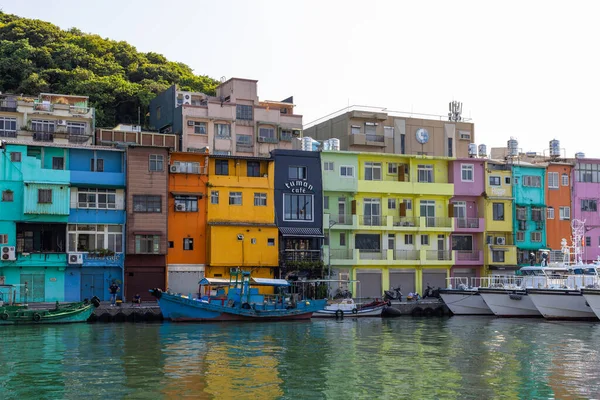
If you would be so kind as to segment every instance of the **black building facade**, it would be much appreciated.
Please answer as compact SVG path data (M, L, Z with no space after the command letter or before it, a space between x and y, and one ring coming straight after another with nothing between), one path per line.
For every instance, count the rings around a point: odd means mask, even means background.
M322 176L320 152L289 150L273 150L271 155L275 163L274 195L275 199L275 218L279 231L280 255L279 260L280 276L284 277L296 274L299 276L312 278L323 277L322 247L323 243L323 207Z

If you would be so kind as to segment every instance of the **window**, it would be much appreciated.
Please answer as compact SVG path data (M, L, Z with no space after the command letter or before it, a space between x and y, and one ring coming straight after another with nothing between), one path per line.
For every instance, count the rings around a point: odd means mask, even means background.
M247 176L250 177L260 177L260 162L256 161L247 161Z
M562 174L561 179L562 186L569 186L569 178L568 174Z
M504 203L493 203L493 220L498 221L504 221Z
M541 242L541 232L531 232L530 237L532 242Z
M198 212L198 198L195 196L175 196L175 211L182 212Z
M52 169L57 170L63 170L64 168L64 158L62 157L52 157Z
M55 121L45 120L32 120L31 123L31 127L32 131L36 132L40 132L53 133L55 130L56 123Z
M119 253L123 252L123 229L122 225L100 225L68 224L68 237L67 252L91 252L102 249L107 249L113 252Z
M90 162L90 171L94 172L102 172L104 171L103 164L104 160L102 159L91 159Z
M77 190L77 208L104 209L116 209L116 190L114 189L79 188Z
M133 204L134 212L145 213L161 213L162 209L161 204L161 200L162 200L160 195L133 195Z
M412 210L412 200L410 199L404 199L403 202L405 205L406 210Z
M236 119L241 120L252 120L253 118L253 109L251 105L236 105Z
M355 234L355 248L365 252L380 252L381 246L381 239L379 234Z
M332 162L324 162L324 171L333 171L334 169L334 163Z
M259 127L259 138L265 140L265 139L269 141L276 141L277 139L274 128L261 127L260 129Z
M340 169L340 176L345 177L354 177L354 167L352 166L341 166Z
M200 163L198 162L190 162L174 161L173 164L180 173L200 174Z
M473 182L474 180L473 173L474 175L474 165L472 164L461 164L461 181L466 182Z
M193 250L193 238L183 238L183 250Z
M418 182L423 182L432 183L434 182L433 171L433 165L418 165Z
M384 136L388 138L393 138L394 136L394 127L388 126L384 126Z
M559 187L559 173L557 172L548 172L548 188L554 189L558 189Z
M155 235L135 235L135 249L137 254L159 254L160 250L159 241L161 236Z
M50 189L38 189L38 203L52 203L52 190Z
M329 209L329 196L324 196L323 201L324 206L323 204L324 209Z
M388 249L393 250L395 249L395 234L388 234Z
M452 250L467 251L473 251L473 236L469 235L452 235ZM443 235L441 235L441 236L443 240Z
M70 135L85 135L86 123L80 122L76 122L68 121L67 124L67 133Z
M238 134L236 138L236 144L240 146L250 147L254 147L252 142L253 138L251 135L246 135ZM246 149L242 151L250 151L252 150Z
M505 177L505 183L506 185L510 185L511 183L511 177Z
M16 136L16 118L0 117L0 137L11 137L15 138Z
M534 187L538 188L541 187L541 177L539 176L524 175L523 178L523 186L526 187Z
M7 190L6 190L2 192L2 201L5 202L13 202L14 200L14 195L13 191Z
M267 245L270 246L275 246L275 238L268 238L267 241Z
M398 172L398 164L396 163L388 163L388 174L397 174Z
M559 210L559 216L560 220L569 220L570 218L570 207L560 207Z
M376 135L376 131L377 123L373 123L367 122L365 124L365 134L368 135Z
M396 209L396 199L388 199L388 209Z
M525 207L516 207L516 219L519 220L526 220L527 218L527 211Z
M429 245L429 235L421 235L421 245Z
M4 245L8 244L8 234L0 234L0 245Z
M575 167L575 178L577 182L597 183L600 182L599 166L598 164L582 163L577 163Z
M405 134L401 134L400 137L400 152L401 154L405 154L406 153L405 144Z
M227 156L231 155L231 151L218 150L214 150L213 154L216 155Z
M351 128L351 134L360 134L361 132L361 127L356 125L352 125Z
M585 238L585 246L587 247L591 246L591 237L587 236Z
M453 157L453 138L449 137L451 138L447 138L447 150L448 148L447 155L449 157Z
M531 210L531 216L533 221L542 221L542 209L538 207L532 207Z
M211 195L210 196L211 200L211 204L219 204L219 191L213 191L215 190L211 191Z
M505 262L505 252L503 251L492 251L492 261L494 262L501 263Z
M501 180L499 176L489 176L489 185L492 186L500 186L501 184Z
M254 193L254 206L267 206L267 194L265 193Z
M11 162L21 162L22 153L18 152L12 152L11 155Z
M288 171L288 175L289 179L293 179L306 180L307 178L307 168L304 166L289 166Z
M346 233L344 232L340 232L339 237L339 246L346 246Z
M283 141L292 141L293 135L292 131L290 130L281 130L280 135L280 139Z
M155 110L157 119L160 120L161 118L161 108L159 105Z
M404 237L404 241L405 245L413 245L414 239L413 235L411 234L405 234Z
M193 125L192 125L194 129L193 128L193 133L196 134L207 134L207 129L206 122L192 121L191 121Z
M230 192L229 195L229 205L242 205L242 192Z
M547 210L547 219L554 219L555 217L555 211L553 207L548 207Z
M160 172L164 171L163 170L163 165L164 159L163 155L150 154L149 159L149 171Z
M597 210L597 200L595 199L582 199L581 202L581 211L590 212L596 212Z
M284 193L284 220L290 221L292 220L309 221L313 220L313 195L301 195Z
M216 160L215 163L215 174L218 175L229 175L228 169L229 165L229 161L227 160Z
M216 123L218 124L214 124L215 130L215 136L221 138L230 138L231 134L230 133L230 125L228 124L222 124Z
M367 162L365 162L365 180L380 180L382 179L381 172L381 163Z
M524 241L524 233L526 232L522 231L517 231L516 240L521 242Z

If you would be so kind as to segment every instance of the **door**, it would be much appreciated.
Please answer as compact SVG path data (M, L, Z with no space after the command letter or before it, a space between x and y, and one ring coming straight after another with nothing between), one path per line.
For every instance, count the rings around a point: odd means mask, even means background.
M104 292L104 278L103 274L81 274L81 287L80 300L86 299L90 299L95 296L102 300L108 299L108 292Z
M149 290L155 288L165 289L165 274L163 269L156 268L156 271L144 271L140 272L136 271L130 272L126 272L125 277L125 294L122 288L119 296L125 295L128 299L132 299L136 294L140 294L142 300L147 301L155 300L155 298L150 295Z
M438 249L438 260L444 260L448 257L445 257L445 236L443 235L438 235L438 241L437 245Z
M381 215L380 203L379 199L371 198L364 198L364 225L372 226L376 226L380 225Z
M435 201L429 200L420 200L420 216L426 218L426 227L435 227Z
M467 219L466 202L464 201L458 201L453 203L454 218L455 216L458 227L457 225L458 228L467 228Z
M21 289L21 302L25 303L32 302L45 302L45 274L20 274L20 283L27 286Z
M373 271L357 272L356 277L359 282L357 290L353 297L359 297L365 299L369 299L382 298L382 277L381 270L375 270Z
M344 197L339 197L338 200L338 221L336 221L340 224L346 224L346 198Z
M402 294L407 297L408 293L415 293L415 273L414 269L406 270L390 270L389 273L390 290L400 286Z
M443 288L447 286L446 281L447 272L443 269L426 269L428 270L423 270L422 275L422 290L421 294L423 294L428 285L435 289L439 287Z

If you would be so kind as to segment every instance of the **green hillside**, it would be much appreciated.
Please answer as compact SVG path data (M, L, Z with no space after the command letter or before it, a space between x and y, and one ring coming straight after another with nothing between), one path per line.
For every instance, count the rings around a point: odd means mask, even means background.
M169 61L161 54L139 52L127 42L104 39L97 35L83 33L75 28L64 30L50 23L39 20L28 19L0 12L0 92L35 95L43 92L84 95L89 96L91 104L97 109L96 125L100 127L112 127L119 123L138 123L138 107L141 107L142 123L150 100L159 92L176 82L183 90L198 91L213 94L218 81L207 76L195 75L190 67L182 63Z

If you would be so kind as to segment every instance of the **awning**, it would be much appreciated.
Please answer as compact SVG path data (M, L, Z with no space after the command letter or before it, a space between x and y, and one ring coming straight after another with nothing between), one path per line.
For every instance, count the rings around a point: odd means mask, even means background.
M203 197L205 194L201 192L186 192L170 191L171 195L176 196L192 196Z
M253 276L252 280L252 284L268 286L274 286L279 287L286 286L290 286L290 284L288 281L281 279L259 278L254 278Z
M230 281L229 279L221 278L203 278L203 279L199 281L199 285L227 285L231 282Z
M508 251L509 249L505 247L497 247L492 245L491 247L490 245L491 249L491 250L496 251Z
M520 269L520 266L516 265L489 265L489 269L492 270L511 270L511 271L515 270Z
M304 228L280 227L279 230L284 237L324 237L321 228Z
M133 231L134 235L162 235L162 232L160 231Z

